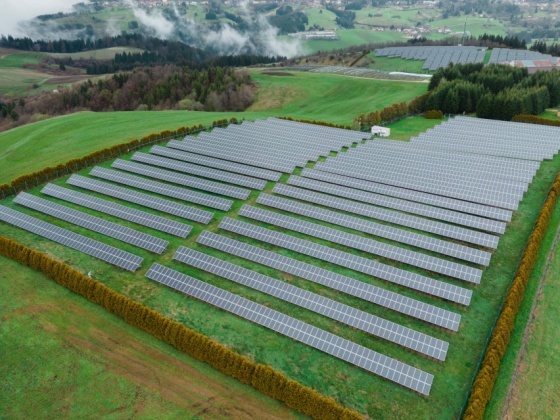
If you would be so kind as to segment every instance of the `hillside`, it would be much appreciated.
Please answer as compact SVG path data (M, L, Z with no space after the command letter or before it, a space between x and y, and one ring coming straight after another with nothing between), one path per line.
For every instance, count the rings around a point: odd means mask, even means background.
M256 72L254 78L259 87L256 101L249 111L242 113L221 113L174 111L148 111L96 113L82 112L38 122L0 133L0 183L4 183L16 176L38 170L48 165L61 163L106 147L150 134L195 124L207 124L223 117L252 120L269 116L289 116L296 118L316 119L341 124L351 124L353 119L364 109L379 110L389 103L407 101L425 92L426 84L411 82L393 82L306 73L294 73L290 76L268 76ZM27 159L37 150L42 150L38 159Z

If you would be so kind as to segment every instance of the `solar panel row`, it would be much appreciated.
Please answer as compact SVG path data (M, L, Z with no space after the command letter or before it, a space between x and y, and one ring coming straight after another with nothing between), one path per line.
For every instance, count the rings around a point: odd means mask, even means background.
M155 263L147 273L146 277L176 289L198 299L230 312L331 355L425 395L429 395L433 379L433 375L373 351L303 322L253 302Z
M288 235L267 229L234 219L224 218L218 227L223 229L271 244L279 246L313 257L360 272L434 296L465 305L470 303L472 292L466 289L383 264L361 257Z
M85 228L142 248L160 254L168 247L168 241L163 240L136 230L110 222L98 217L94 216L66 207L27 193L22 192L13 200L17 204L22 205L49 215Z
M449 343L356 309L349 306L258 273L200 252L181 246L172 258L176 260L251 288L293 304L302 307L358 329L434 358L444 361L447 353Z
M386 225L377 223L341 213L283 198L261 193L257 202L264 205L326 222L335 225L347 227L352 229L420 248L428 250L485 266L489 264L491 256L488 252L449 242Z
M109 169L99 167L95 167L89 174L95 177L100 178L147 191L154 192L158 194L194 203L221 210L228 211L231 207L234 201L227 199L221 198L183 188L151 180L126 173ZM214 213L207 212L207 217L210 221Z
M308 236L322 239L389 259L463 280L478 284L482 274L481 270L398 247L324 226L250 206L244 205L240 210L239 215L304 234Z
M78 234L32 217L4 206L0 206L0 220L68 247L79 251L126 270L134 272L141 265L143 258Z
M67 184L80 187L85 189L103 194L147 207L187 219L196 221L206 224L210 221L209 212L204 211L167 200L158 198L147 194L141 193L128 189L74 174L67 180Z
M246 259L299 277L314 282L379 305L395 311L454 331L458 331L461 315L437 307L354 279L310 264L281 255L232 239L207 231L202 231L196 242Z
M121 219L126 220L183 238L189 235L192 228L191 226L172 220L116 203L105 200L52 184L48 184L40 191L44 194L92 209Z

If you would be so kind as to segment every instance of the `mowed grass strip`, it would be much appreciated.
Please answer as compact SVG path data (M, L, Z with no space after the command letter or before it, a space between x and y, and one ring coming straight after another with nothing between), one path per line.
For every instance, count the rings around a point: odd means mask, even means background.
M215 419L228 418L250 419L303 418L278 402L196 360L130 325L98 306L56 284L45 276L4 257L0 257L0 292L3 302L0 308L0 345L2 349L0 406L6 418L46 418L62 413L68 417L80 418L105 416L155 418Z
M267 76L255 72L254 78L259 88L255 103L247 112L240 113L192 112L185 111L83 112L49 119L0 133L0 184L8 182L19 176L80 157L101 149L150 134L196 124L208 125L215 120L232 117L251 120L273 116L291 116L295 118L317 119L340 124L349 124L362 112L376 110L394 102L407 101L425 92L426 84L410 82L393 82L326 75L294 72L294 77Z

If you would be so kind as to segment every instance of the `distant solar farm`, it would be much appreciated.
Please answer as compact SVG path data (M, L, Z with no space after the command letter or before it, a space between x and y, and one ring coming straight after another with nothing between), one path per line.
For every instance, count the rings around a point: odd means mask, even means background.
M287 369L277 355L293 352L301 359L291 361L318 378L333 362L336 370L365 380L369 390L382 385L402 398L428 396L435 386L444 394L447 384L437 380L444 376L449 357L460 358L469 351L463 324L476 329L478 308L495 289L497 280L485 275L503 236L543 161L553 159L560 148L560 128L456 117L406 142L369 138L368 134L271 118L215 129L140 151L4 201L0 211L6 234L17 237L70 262L79 269L129 293L150 306L178 314L178 320L201 328L203 333L221 337L234 348L280 369Z

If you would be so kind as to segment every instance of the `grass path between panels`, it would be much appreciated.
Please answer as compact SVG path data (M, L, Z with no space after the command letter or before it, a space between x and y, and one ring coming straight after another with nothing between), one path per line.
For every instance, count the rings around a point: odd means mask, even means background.
M7 418L49 418L55 416L79 418L112 416L110 418L255 419L303 418L280 403L196 360L130 325L96 305L56 284L45 276L4 257L0 257L0 294L2 301L0 308L0 405L3 416Z

